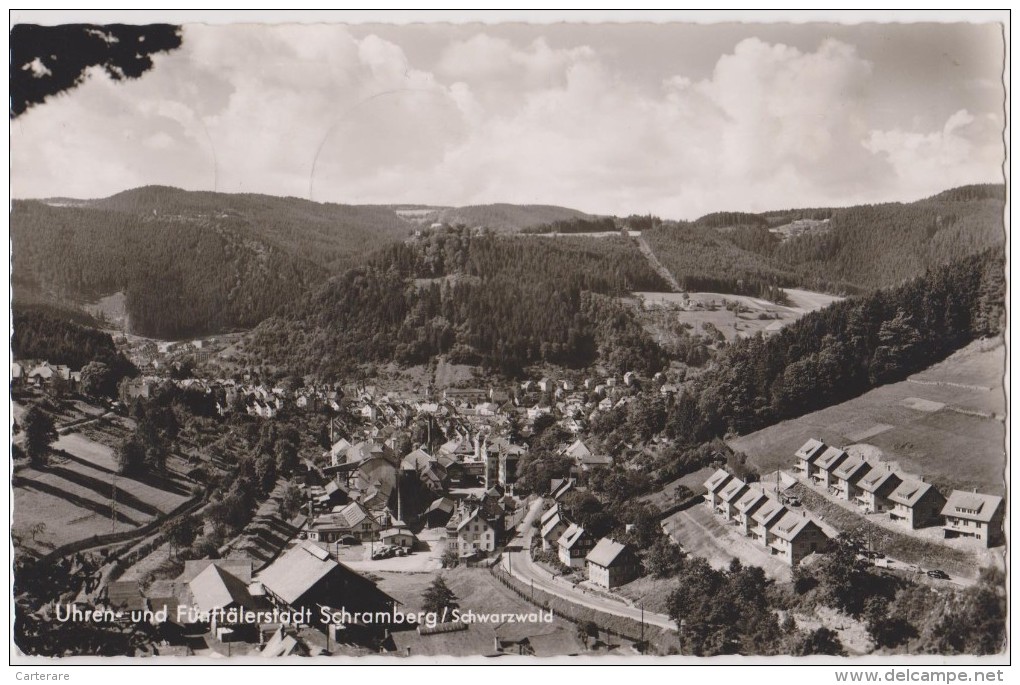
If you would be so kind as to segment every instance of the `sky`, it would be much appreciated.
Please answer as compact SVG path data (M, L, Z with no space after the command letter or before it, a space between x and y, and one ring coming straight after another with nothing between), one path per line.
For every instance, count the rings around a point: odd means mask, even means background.
M963 184L1001 182L1003 155L1002 29L998 24L693 24L677 23L441 24L195 24L184 24L182 48L154 57L154 68L137 80L115 82L96 69L81 86L31 109L11 123L11 185L13 197L103 197L137 186L157 184L196 190L263 193L353 204L558 204L600 214L651 214L690 220L710 211L744 211L914 200Z

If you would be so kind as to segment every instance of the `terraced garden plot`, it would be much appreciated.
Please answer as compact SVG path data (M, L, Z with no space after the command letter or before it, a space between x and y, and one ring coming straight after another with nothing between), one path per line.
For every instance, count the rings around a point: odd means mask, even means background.
M18 468L13 480L13 528L25 545L37 551L45 552L58 546L93 536L137 528L176 508L192 496L187 482L171 478L142 476L133 478L116 475L113 450L75 433L61 437L54 445L56 451L47 467L40 469L29 467ZM37 523L45 523L45 531L36 531L34 538L30 533Z

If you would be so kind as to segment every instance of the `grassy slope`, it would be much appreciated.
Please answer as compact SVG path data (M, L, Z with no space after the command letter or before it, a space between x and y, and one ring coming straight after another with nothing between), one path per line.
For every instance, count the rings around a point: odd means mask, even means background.
M907 472L923 475L943 490L976 488L980 491L1002 495L1004 490L1004 398L1001 380L1005 351L1003 346L992 341L977 341L937 364L903 382L880 387L852 400L729 441L730 447L748 454L750 462L762 473L792 466L796 449L812 436L840 446L863 443L875 446ZM937 404L917 403L916 398ZM924 407L928 410L915 409L910 405ZM945 407L932 412L939 404Z

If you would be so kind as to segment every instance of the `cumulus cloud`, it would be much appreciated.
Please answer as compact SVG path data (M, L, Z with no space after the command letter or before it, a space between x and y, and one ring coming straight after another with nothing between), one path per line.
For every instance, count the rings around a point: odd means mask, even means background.
M439 75L457 80L472 82L476 88L504 92L521 87L540 88L564 85L566 71L575 62L595 59L595 51L587 46L565 49L554 49L541 37L524 47L517 47L507 40L482 33L465 40L451 43L443 52L439 60L436 70Z
M933 187L948 187L977 182L998 182L1002 180L1001 169L1003 154L1001 140L1001 128L995 116L990 114L977 117L965 110L960 110L949 117L941 130L927 133L897 129L871 132L864 145L868 150L887 159L893 168L897 178L896 186L907 190L915 195L930 192Z
M485 33L449 43L430 64L414 64L403 47L373 34L357 38L342 26L186 26L182 49L156 58L155 68L138 82L116 83L93 72L85 85L20 117L12 127L12 182L15 196L71 195L96 197L150 182L189 188L268 193L354 203L427 202L439 204L506 202L562 204L603 213L649 212L688 218L719 209L754 209L914 198L958 184L996 180L1002 154L996 113L960 110L938 130L923 130L907 100L884 105L903 109L902 127L874 126L875 84L882 71L849 43L824 39L813 51L747 38L719 55L712 69L695 75L680 62L655 88L625 76L612 54L595 46L557 47L542 39L519 43Z

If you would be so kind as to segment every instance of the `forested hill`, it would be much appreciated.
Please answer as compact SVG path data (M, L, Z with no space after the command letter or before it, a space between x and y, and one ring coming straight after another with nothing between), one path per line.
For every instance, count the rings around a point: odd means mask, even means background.
M39 305L24 306L15 305L12 311L13 331L11 342L13 358L18 361L33 360L65 365L75 370L79 370L91 362L103 363L113 376L111 383L115 385L124 375L133 375L138 372L123 355L118 352L110 336L94 328L88 317L69 310Z
M949 263L990 248L1004 245L1003 215L1005 192L1003 186L988 185L957 188L918 202L859 206L833 211L828 231L794 238L779 244L773 255L779 262L792 268L804 283L845 282L864 290L893 286L943 264Z
M526 363L543 362L582 367L598 361L612 368L655 371L662 362L662 353L615 297L632 290L659 290L667 288L632 241L621 237L579 238L508 237L449 227L427 231L419 239L387 248L369 262L338 277L281 316L266 321L251 334L246 347L252 362L276 365L293 373L314 373L326 378L346 374L364 362L420 363L442 353L457 363L480 364L513 376Z
M179 338L253 326L334 274L356 264L375 249L407 237L413 228L388 208L319 204L291 198L194 192L162 187L144 187L97 201L14 201L10 215L15 299L21 293L53 301L85 302L123 290L132 332L162 338Z
M123 291L132 332L160 338L178 338L252 327L331 277L364 262L371 254L388 245L405 240L425 222L443 221L510 231L555 220L588 216L574 210L549 206L484 205L459 208L402 208L393 206L320 203L289 197L188 191L162 186L146 186L97 200L54 199L14 201L10 218L13 243L15 298L23 302L88 302Z
M51 207L36 201L15 202L11 215L14 296L17 303L21 292L80 303L123 290L125 302L133 333L163 338L176 338L253 326L314 283L325 279L325 269L254 238L240 220L197 217L147 217L91 207Z
M356 264L360 258L391 242L405 239L413 229L390 208L381 206L322 203L296 198L254 194L233 194L182 190L163 186L147 186L123 192L89 204L94 207L134 215L178 220L193 218L230 222L246 231L252 237L325 268L330 272L336 272Z
M10 213L15 300L84 303L122 291L132 332L162 338L180 338L254 327L350 268L377 271L379 250L408 240L417 231L436 223L487 228L497 233L567 231L614 226L643 231L641 239L684 288L773 297L780 287L800 287L849 295L895 285L941 264L1002 245L1003 185L960 187L915 203L753 213L719 212L692 222L663 221L653 217L605 218L558 206L493 204L457 208L418 206L351 206L261 195L194 192L158 186L142 187L100 200L15 200ZM498 262L488 273L474 274L472 261L440 275L477 275L490 289L499 278L520 278L508 287L530 304L525 288L547 288L550 283L606 296L622 288L654 289L634 245L613 237L603 245L523 242L513 247L489 237L473 241L473 251L494 244L501 258L525 260L512 268ZM566 356L561 350L581 344L561 334L543 347L542 327L517 321L502 351L472 330L457 330L457 339L489 360L504 359L507 364ZM419 333L403 332L399 357L421 358L423 349L447 349L444 342L419 347ZM572 264L536 280L532 264L568 262L575 258L588 269L582 279ZM458 281L456 297L496 298ZM615 272L613 279L596 283L586 279ZM458 320L476 321L479 317L463 315Z
M1003 215L1005 191L1002 185L977 185L953 189L914 203L893 203L849 207L772 211L759 214L728 212L712 213L693 222L663 222L643 235L660 260L687 289L758 295L772 286L795 286L837 293L853 294L896 285L937 266L1004 244Z
M896 382L944 358L975 339L1001 335L1005 325L1005 300L1004 255L992 249L937 267L901 285L841 301L805 316L769 338L755 337L740 340L725 351L714 368L691 384L682 400L671 407L665 420L667 433L673 437L695 443L730 433L743 434L855 397L878 385Z

